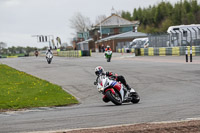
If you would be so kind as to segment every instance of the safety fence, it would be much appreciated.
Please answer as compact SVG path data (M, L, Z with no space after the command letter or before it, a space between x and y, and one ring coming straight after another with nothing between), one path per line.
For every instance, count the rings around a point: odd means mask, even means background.
M190 53L190 46L183 46L181 47L153 47L145 48L131 49L130 51L131 53L135 53L136 56L164 56L168 55L175 56L185 55L186 49L187 49L189 55ZM200 54L200 46L192 46L192 55L195 56L199 56ZM123 49L118 49L119 54L120 53L122 53L127 52Z
M135 51L135 49L133 48L129 49L121 48L123 49L118 49L117 52L120 53L134 53Z
M143 48L137 49L135 50L136 54L137 57L137 55L140 56L156 56L156 55L160 56L164 56L168 55L175 56L185 55L186 53L186 48L188 52L189 55L190 51L190 46L186 46L188 47L169 47L153 48ZM192 54L193 56L197 56L200 55L200 47L196 46L192 46Z
M58 56L65 57L81 57L82 55L82 54L81 50L77 50L79 51L60 51L58 52Z
M83 51L79 50L73 50L69 51L60 51L58 52L58 56L67 57L78 57L87 56L91 56L91 52L93 51L89 50L81 50Z
M7 55L3 55L1 56L0 54L0 58L12 58L25 57L30 56L27 54L23 54L19 55L13 55L11 56Z
M0 56L0 58L15 58L22 57L22 56ZM23 56L23 57L24 57L25 56Z
M87 56L91 56L92 51L90 50L81 50L83 51L79 50L75 50L65 51L60 51L52 50L54 56L67 57L78 57ZM39 51L39 56L45 56L46 52L47 51ZM29 53L29 56L34 56L34 52L30 52L32 53Z

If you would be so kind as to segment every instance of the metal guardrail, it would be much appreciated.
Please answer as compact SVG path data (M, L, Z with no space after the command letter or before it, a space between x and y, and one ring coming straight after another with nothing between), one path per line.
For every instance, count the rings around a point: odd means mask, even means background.
M175 56L185 55L186 47L189 52L190 50L190 46L183 46L181 47L154 47L144 48L140 48L132 50L132 52L134 52L136 56L164 56L168 55ZM200 46L192 46L192 55L195 56L199 56L200 54ZM119 54L120 53L121 53L125 52L121 49L118 49Z
M82 52L80 50L78 51L60 51L58 52L58 56L65 57L81 57L82 56Z

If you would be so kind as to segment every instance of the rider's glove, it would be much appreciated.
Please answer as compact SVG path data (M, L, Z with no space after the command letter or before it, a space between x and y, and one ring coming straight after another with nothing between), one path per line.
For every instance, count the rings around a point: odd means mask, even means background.
M106 76L110 76L110 72L106 72Z
M97 81L96 82L95 80L94 85L97 85Z

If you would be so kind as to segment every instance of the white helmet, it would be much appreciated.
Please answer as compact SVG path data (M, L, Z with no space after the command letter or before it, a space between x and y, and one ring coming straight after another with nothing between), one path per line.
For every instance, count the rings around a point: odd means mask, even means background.
M99 66L98 65L95 69L95 73L97 76L103 73L104 71L103 67Z
M107 44L107 48L110 48L109 44L108 46Z

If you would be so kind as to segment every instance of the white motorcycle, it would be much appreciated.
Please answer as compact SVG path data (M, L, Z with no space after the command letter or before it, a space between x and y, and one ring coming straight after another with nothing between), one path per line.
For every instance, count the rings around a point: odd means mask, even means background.
M54 54L49 53L47 53L46 58L49 65L52 61L53 55Z
M126 88L122 83L118 82L115 80L110 78L105 75L99 75L94 83L94 85L98 85L97 86L98 91L104 95L103 97L103 101L107 103L107 102L111 101L112 102L116 105L122 105L120 104L130 102L134 103L138 103L140 100L140 98L138 94L134 89L128 90Z

